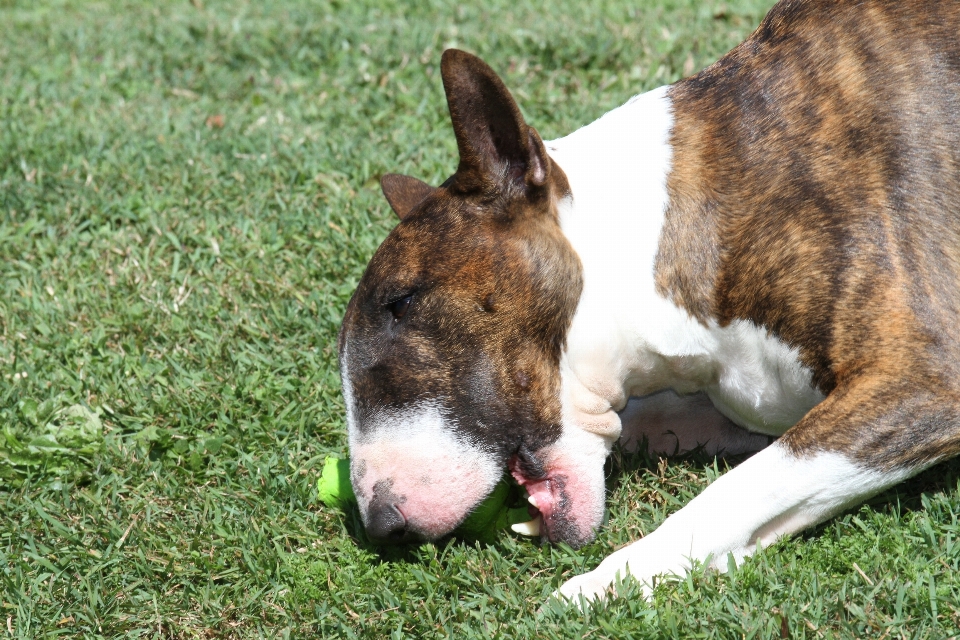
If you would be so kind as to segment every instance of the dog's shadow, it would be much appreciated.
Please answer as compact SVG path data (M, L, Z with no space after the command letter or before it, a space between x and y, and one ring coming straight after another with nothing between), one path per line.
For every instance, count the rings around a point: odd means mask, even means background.
M913 512L928 512L932 518L937 516L926 507L925 500L936 494L960 493L960 459L954 458L937 464L921 473L845 510L840 515L856 512L865 504L875 511L893 515L899 520L906 514ZM823 529L830 526L832 519L806 530L799 535L804 538L814 538L821 534Z

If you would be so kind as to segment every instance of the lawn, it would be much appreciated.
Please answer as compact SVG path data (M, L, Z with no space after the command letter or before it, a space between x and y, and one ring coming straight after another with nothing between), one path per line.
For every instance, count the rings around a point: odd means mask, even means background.
M595 543L576 551L503 534L491 545L452 539L415 548L381 550L367 543L356 512L339 513L317 503L315 485L324 456L345 453L346 440L335 348L340 318L364 265L396 220L378 192L379 175L406 171L436 184L453 172L457 157L437 69L443 48L455 45L479 54L504 76L531 122L547 138L563 135L631 97L707 65L754 29L771 0L661 0L398 2L394 0L99 2L0 0L0 637L194 638L317 637L408 638L693 638L944 638L960 627L960 464L944 464L795 540L780 543L725 575L701 572L657 588L653 602L627 597L585 614L540 606L565 578L596 565L607 552L649 531L723 471L725 463L699 459L671 462L616 455L611 465L609 522Z

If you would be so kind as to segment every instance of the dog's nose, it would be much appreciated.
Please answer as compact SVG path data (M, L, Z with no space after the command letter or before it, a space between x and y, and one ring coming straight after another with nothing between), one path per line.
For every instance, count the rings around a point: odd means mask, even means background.
M366 527L367 532L370 537L378 541L389 542L402 542L406 535L406 521L402 514L395 504L389 503L382 503L371 507L369 514L369 521Z

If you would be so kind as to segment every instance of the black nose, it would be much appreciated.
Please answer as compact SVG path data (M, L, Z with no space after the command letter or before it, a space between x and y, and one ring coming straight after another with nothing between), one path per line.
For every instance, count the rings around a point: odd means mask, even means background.
M395 504L389 503L373 503L368 514L368 521L366 528L368 535L375 540L382 542L400 542L404 540L407 532L405 519Z

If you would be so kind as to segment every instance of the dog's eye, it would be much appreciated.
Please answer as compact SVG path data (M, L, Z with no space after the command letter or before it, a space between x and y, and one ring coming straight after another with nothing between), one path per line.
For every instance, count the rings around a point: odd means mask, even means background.
M387 305L395 321L401 320L407 312L412 301L413 295L409 294L392 302Z

